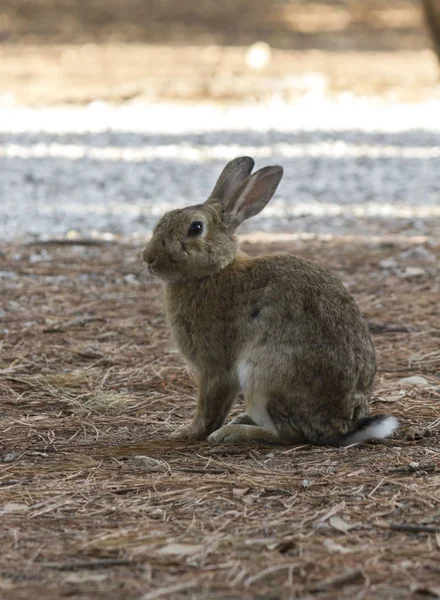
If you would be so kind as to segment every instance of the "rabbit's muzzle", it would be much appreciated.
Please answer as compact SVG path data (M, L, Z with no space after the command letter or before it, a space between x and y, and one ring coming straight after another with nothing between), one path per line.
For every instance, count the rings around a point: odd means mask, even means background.
M172 278L174 279L176 275L176 267L180 266L177 258L166 249L163 247L158 249L157 244L151 243L142 251L142 258L147 267L150 274L158 277L167 279Z
M151 275L155 275L154 268L157 264L158 260L156 256L152 253L149 247L147 246L142 252L142 258L143 262L147 265L148 270Z
M156 259L152 254L150 251L148 246L143 249L141 256L143 261L143 262L150 266L154 263Z

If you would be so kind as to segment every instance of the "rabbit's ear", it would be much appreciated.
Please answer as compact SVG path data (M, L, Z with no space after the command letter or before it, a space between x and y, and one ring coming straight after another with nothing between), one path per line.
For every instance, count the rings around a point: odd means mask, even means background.
M275 192L280 182L283 175L283 168L280 166L269 166L259 170L241 184L239 188L232 196L223 203L224 210L223 215L224 221L233 231L245 220L260 213L270 200Z
M249 176L254 166L254 161L252 158L244 156L232 160L225 166L207 202L219 201L223 203L230 198L238 188Z

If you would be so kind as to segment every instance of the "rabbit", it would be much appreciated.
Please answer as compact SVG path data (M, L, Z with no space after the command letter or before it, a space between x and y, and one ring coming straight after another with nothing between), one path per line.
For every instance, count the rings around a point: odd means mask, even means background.
M171 434L176 438L223 443L303 444L345 446L391 435L398 425L397 418L387 415L370 415L369 405L376 369L375 352L367 325L354 300L337 277L314 262L286 254L250 257L239 249L235 231L243 221L261 212L272 197L283 175L283 167L267 166L251 174L255 161L249 157L240 157L229 162L222 172L211 195L204 203L168 212L160 219L142 255L150 273L164 282L167 319L180 352L198 383L198 400L194 419ZM225 420L235 400L242 392L247 411L225 426Z

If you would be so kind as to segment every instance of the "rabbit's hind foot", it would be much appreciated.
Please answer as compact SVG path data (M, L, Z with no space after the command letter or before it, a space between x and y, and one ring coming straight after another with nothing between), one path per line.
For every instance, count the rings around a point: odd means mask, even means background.
M258 443L276 445L285 445L287 440L279 436L279 434L255 425L233 424L229 424L215 431L208 437L208 441L213 444Z

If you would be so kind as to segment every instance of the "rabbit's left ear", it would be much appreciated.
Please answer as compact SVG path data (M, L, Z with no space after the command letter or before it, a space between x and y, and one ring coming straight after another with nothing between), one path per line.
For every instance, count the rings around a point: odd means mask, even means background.
M254 166L254 161L251 157L243 156L234 159L227 163L218 179L214 188L210 196L207 201L207 203L218 202L224 204L227 199L231 198L239 187L250 175Z
M223 202L223 221L231 230L235 230L243 221L260 213L270 200L275 192L280 182L283 175L283 168L280 166L269 166L259 170L242 183L241 185L231 197Z

